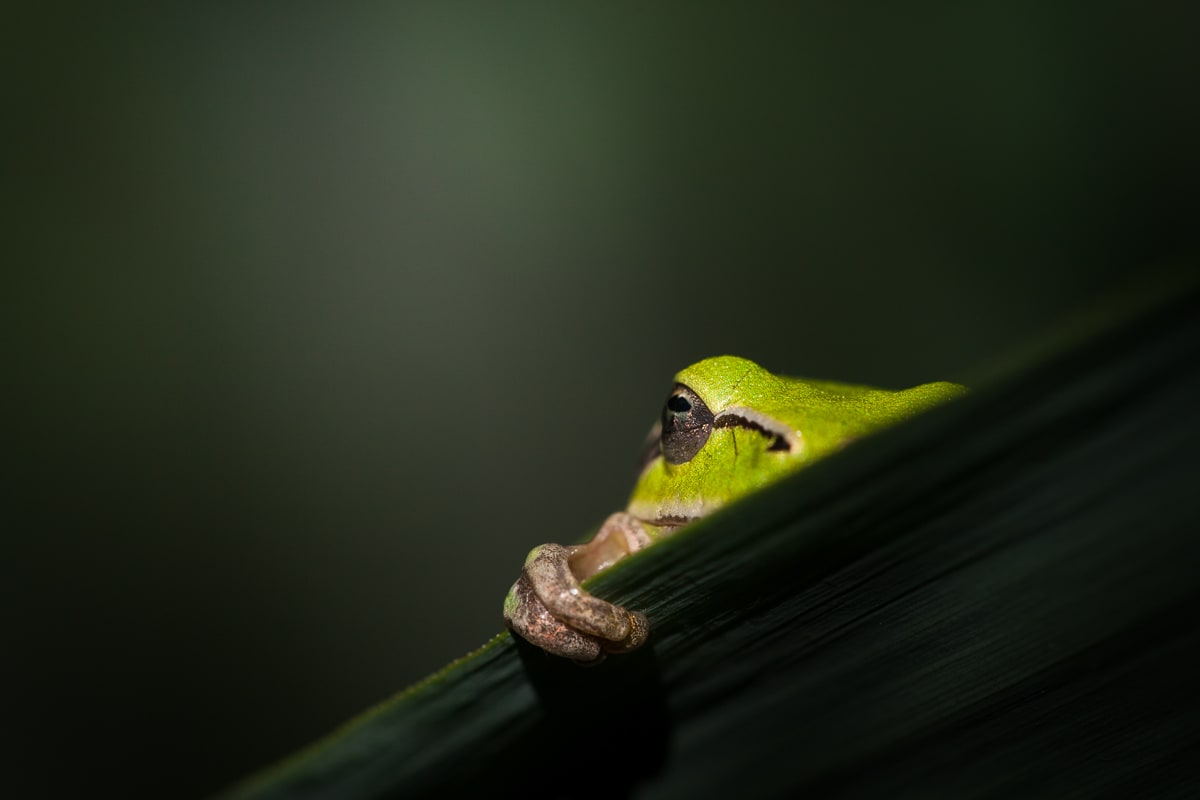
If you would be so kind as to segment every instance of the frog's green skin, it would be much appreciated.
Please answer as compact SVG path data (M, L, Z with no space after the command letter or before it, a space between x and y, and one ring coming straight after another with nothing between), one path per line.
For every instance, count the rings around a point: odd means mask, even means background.
M552 653L584 662L635 648L645 641L649 628L644 616L589 595L578 583L623 558L724 505L837 450L857 438L961 394L966 389L951 383L932 383L900 391L777 376L746 359L724 356L703 360L678 373L658 424L652 430L643 464L626 511L612 514L589 544L570 547L543 545L531 551L521 575L505 598L505 622L522 637Z

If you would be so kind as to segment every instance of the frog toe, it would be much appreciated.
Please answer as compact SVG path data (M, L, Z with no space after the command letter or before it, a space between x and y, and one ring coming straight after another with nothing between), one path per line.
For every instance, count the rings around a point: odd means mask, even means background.
M584 663L594 662L602 658L605 652L599 639L576 630L554 617L537 596L524 574L510 589L504 604L504 617L506 625L525 640L553 654Z

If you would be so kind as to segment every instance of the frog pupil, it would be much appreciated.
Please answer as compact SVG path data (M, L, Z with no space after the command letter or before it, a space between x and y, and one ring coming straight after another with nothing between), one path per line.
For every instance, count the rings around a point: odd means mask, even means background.
M667 403L668 410L675 413L685 413L691 410L691 403L685 398L678 395L670 397Z

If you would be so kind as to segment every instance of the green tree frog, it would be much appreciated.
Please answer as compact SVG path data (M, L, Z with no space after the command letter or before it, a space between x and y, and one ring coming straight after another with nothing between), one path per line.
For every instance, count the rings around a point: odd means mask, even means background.
M504 622L521 637L553 654L585 662L637 648L648 638L650 624L644 615L592 596L579 583L627 556L649 546L720 507L844 447L857 438L963 393L965 387L941 381L899 391L774 375L750 360L729 356L705 359L679 372L658 421L651 430L627 509L610 515L589 543L571 546L546 544L533 548L504 602Z

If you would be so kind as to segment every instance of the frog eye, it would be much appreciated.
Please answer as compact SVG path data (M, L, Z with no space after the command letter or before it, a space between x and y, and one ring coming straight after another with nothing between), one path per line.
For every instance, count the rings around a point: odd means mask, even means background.
M668 463L677 465L690 461L707 441L712 431L714 416L702 399L687 386L677 384L665 403L662 415L660 440L662 453Z

